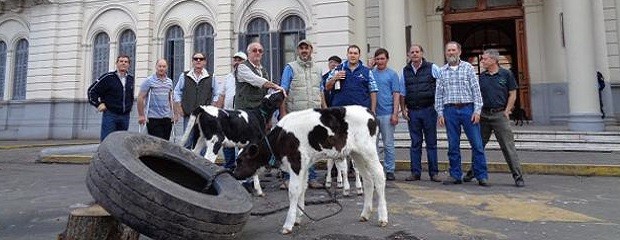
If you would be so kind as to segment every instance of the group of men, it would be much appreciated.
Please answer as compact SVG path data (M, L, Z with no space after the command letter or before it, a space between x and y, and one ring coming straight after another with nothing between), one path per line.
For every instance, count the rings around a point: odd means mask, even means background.
M297 56L295 60L286 64L279 82L272 81L261 64L264 49L260 43L250 43L246 49L247 53L239 52L233 56L232 71L223 81L218 82L205 70L206 60L204 53L195 53L192 57L193 69L183 72L174 86L172 80L166 76L167 64L165 59L159 59L156 64L156 73L146 78L140 88L138 99L138 122L147 126L148 133L169 140L172 126L180 117L184 117L184 129L192 110L201 105L214 105L221 108L235 109L256 107L269 89L286 91L287 99L280 108L278 118L285 116L288 112L306 109L358 105L365 106L376 116L384 148L384 168L387 180L395 180L395 161L394 132L400 115L407 120L411 139L410 157L411 161L411 174L405 181L416 181L422 178L422 142L425 142L430 180L447 184L460 184L476 178L481 186L489 186L484 147L494 131L517 186L522 187L524 183L508 117L515 102L517 85L511 72L499 66L499 53L493 49L486 50L482 56L482 65L486 70L478 77L472 65L460 59L461 47L456 41L445 44L446 63L442 68L425 60L423 47L414 43L408 51L409 61L400 73L388 68L389 52L382 48L375 50L373 67L366 66L360 59L361 49L355 45L347 47L347 58L343 61L336 55L328 59L329 70L324 76L312 58L313 46L309 40L302 40L297 45ZM114 130L127 130L133 98L134 77L127 72L130 61L129 57L121 54L116 61L116 71L105 74L90 86L88 93L90 103L103 113L101 132L101 141ZM446 127L448 139L449 176L442 180L438 176L437 149L437 125ZM472 167L463 178L461 169L460 140L461 128L465 133L472 148ZM235 148L224 148L225 168L235 168ZM321 188L316 172L312 167L309 176L309 188ZM188 142L192 143L196 133L192 133ZM287 188L286 181L280 188Z

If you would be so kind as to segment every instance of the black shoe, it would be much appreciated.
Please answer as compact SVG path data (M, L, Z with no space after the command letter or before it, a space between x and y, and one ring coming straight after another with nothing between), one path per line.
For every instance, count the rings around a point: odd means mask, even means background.
M443 181L443 185L462 184L463 183L462 180L453 178L453 177L450 176L448 177Z
M472 170L468 170L463 178L463 182L470 182L474 179L474 175Z
M409 176L404 180L407 181L419 181L421 178L421 176L417 175L413 175L413 174Z
M441 180L438 175L432 175L431 177L430 175L430 180L433 182L441 182Z
M386 174L386 180L389 181L393 181L395 180L395 176L394 173L390 172L389 172L387 173Z
M479 181L478 179L478 184L481 186L487 187L491 185L489 184L487 179L480 179Z
M524 181L522 178L517 178L515 181L515 186L518 187L523 187L525 186Z

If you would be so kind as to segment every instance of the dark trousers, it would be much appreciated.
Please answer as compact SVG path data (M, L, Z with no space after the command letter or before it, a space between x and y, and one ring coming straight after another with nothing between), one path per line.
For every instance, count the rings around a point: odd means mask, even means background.
M103 112L101 126L100 141L102 141L111 133L115 131L124 131L128 130L130 117L129 113L125 114L117 114L107 110Z
M429 174L430 176L434 176L438 174L437 139L437 114L433 106L414 110L410 109L408 113L410 120L408 124L411 141L410 153L411 169L412 174L416 176L421 176L422 170L421 158L422 156L422 144L425 140Z
M225 163L224 168L231 169L235 168L236 164L236 148L232 147L232 148L225 147L224 149L223 147L223 152L225 160Z
M514 136L511 128L510 127L510 120L504 116L503 111L493 113L485 111L482 111L480 122L481 124L481 133L485 147L488 142L492 133L494 133L505 159L515 180L522 178L522 174L521 167L514 141Z
M149 135L155 136L169 141L172 128L172 123L171 118L149 118L147 124L146 123L147 130Z

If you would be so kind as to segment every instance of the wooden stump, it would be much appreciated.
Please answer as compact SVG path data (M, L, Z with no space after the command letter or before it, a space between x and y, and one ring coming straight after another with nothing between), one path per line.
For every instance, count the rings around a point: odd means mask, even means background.
M140 235L138 232L121 223L111 216L107 211L97 204L90 205L92 206L72 210L69 217L66 230L63 233L59 234L57 240L138 240Z

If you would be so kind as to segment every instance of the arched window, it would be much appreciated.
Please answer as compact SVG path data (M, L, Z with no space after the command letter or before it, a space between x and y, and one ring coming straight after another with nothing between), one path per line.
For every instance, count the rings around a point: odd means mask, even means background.
M136 38L134 33L132 30L126 29L121 35L119 41L119 56L124 54L130 57L130 65L129 72L134 75L135 75L135 64Z
M174 25L169 28L166 33L165 42L165 58L168 62L168 75L173 81L175 85L180 75L183 71L184 65L184 35L183 31L180 26Z
M305 23L299 16L293 15L285 18L282 22L280 28L280 43L278 47L282 49L280 56L279 55L280 63L276 66L280 66L279 71L277 72L281 73L285 64L291 61L294 61L296 57L296 45L300 40L305 39Z
M102 33L97 34L94 40L93 47L93 70L92 81L94 81L102 75L109 71L109 54L110 50L109 37L105 32L100 32Z
M15 51L14 79L13 90L13 100L22 100L26 99L26 85L28 65L28 56L29 44L26 39L22 39L18 41Z
M7 50L7 46L5 42L4 41L0 41L0 100L3 100L4 96L5 77L6 71L6 64Z
M266 69L269 74L270 78L273 79L273 72L271 68L271 44L269 30L269 26L266 20L262 18L255 18L249 22L247 26L247 31L245 37L245 44L239 47L241 51L245 51L250 43L255 42L260 42L264 49L261 65Z
M201 52L204 54L207 61L207 65L206 68L209 73L214 73L214 35L213 37L214 32L213 27L208 23L202 23L196 27L194 35L194 52Z

